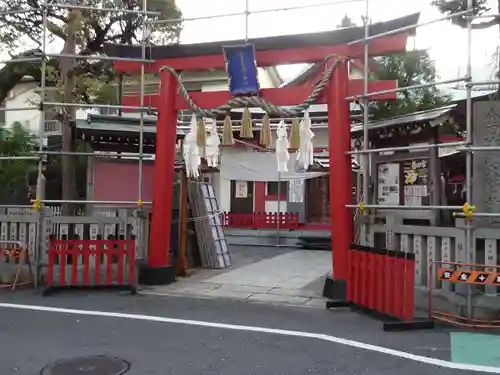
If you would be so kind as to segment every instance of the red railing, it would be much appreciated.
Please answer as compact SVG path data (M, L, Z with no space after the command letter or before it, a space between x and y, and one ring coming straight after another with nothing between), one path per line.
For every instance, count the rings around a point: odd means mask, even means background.
M433 322L429 319L415 319L414 295L415 281L415 254L357 245L350 245L350 270L347 282L347 304L354 308L373 315L384 320L384 330L388 331L433 328ZM327 307L336 307L335 302L328 302Z
M278 228L278 222L280 229L296 229L299 225L299 214L295 213L258 213L244 214L228 212L223 212L221 216L222 225L225 227L236 228L261 229L274 229Z
M132 293L136 293L135 264L135 240L57 240L51 239L49 246L49 259L47 273L47 294L53 289L59 288L84 287L118 287L130 289Z

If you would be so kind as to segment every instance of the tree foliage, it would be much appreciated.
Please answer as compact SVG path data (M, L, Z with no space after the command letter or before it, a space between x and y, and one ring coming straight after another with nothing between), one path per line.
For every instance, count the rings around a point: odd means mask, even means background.
M143 21L141 16L116 11L111 13L92 10L70 10L56 6L57 0L49 0L47 10L47 26L46 30L47 42L51 47L60 46L61 51L68 38L69 26L77 23L75 35L76 53L80 55L95 56L95 60L73 60L74 75L78 77L76 99L84 102L103 101L102 98L115 98L116 96L109 84L115 77L111 62L97 59L103 52L104 43L139 44L147 36L152 44L172 43L178 41L182 26L180 22L163 23L146 29L142 28ZM21 50L15 57L32 56L42 53L44 29L43 18L40 10L26 13L10 14L0 16L0 51L14 53ZM40 80L40 62L21 62L6 65L0 72L0 101L4 100L8 93L23 76L28 75ZM180 11L172 1L148 0L148 11L160 13L156 15L148 15L148 21L181 17ZM84 5L99 8L135 10L142 10L142 0L85 0ZM0 0L0 12L5 11L24 10L40 8L44 0ZM60 85L60 58L49 57L47 61L47 85ZM35 47L26 51L26 44Z
M378 80L398 80L398 87L405 87L435 82L438 78L435 67L434 61L430 59L427 51L409 51L404 54L385 56L377 58L378 68L374 74ZM400 92L396 100L375 102L372 105L372 111L374 118L378 119L392 117L418 111L426 110L436 108L444 105L449 101L448 97L442 95L435 86L418 89L414 89Z
M30 199L27 193L31 190L34 199L34 193L38 171L38 160L14 159L7 160L0 158L0 204L30 204ZM21 123L16 122L9 126L0 125L0 157L33 156L32 152L38 149L37 137L29 133ZM47 184L46 199L56 200L61 199L61 184L62 178L61 157L50 156L44 168ZM85 199L86 195L86 184L87 158L83 156L78 156L76 166L77 194L77 199ZM76 151L86 152L90 151L84 141L77 142Z
M104 43L134 44L143 43L164 43L177 41L181 30L181 22L171 22L145 26L145 21L152 21L162 19L179 19L181 15L173 0L148 0L147 5L148 11L157 14L139 15L119 10L142 11L143 0L87 0L83 2L73 2L81 7L73 8L61 6L59 0L0 0L0 12L5 11L0 17L0 45L9 52L25 48L27 42L35 45L36 49L22 52L20 56L45 56L47 43L58 48L63 54L84 56L87 58L61 57L53 56L47 58L47 70L42 74L39 62L21 62L7 64L0 72L0 102L4 100L11 89L25 76L32 76L39 81L46 77L45 85L54 87L52 101L68 103L99 103L110 104L117 100L116 87L112 83L116 75L113 69L111 61L99 59L104 52ZM78 159L66 153L62 158L62 199L68 201L75 200L77 196L76 168ZM74 107L66 106L55 111L62 124L62 150L66 152L75 151L76 141L74 124L75 112ZM70 214L75 208L68 204L63 206L63 214ZM102 8L117 10L111 12L85 8L85 7ZM36 11L44 6L45 1L44 12ZM16 13L11 11L29 11Z
M394 80L398 81L398 87L404 87L435 82L438 77L436 71L435 64L426 51L409 51L404 53L380 57L374 59L375 64L370 64L370 67L377 65L376 71L371 71L371 78L379 80ZM444 105L449 99L441 94L434 86L416 90L406 91L398 94L398 100L373 102L370 106L370 112L375 119L380 119L393 117L413 112L435 108ZM357 26L346 14L338 27L341 28Z
M28 204L28 196L27 196L30 177L37 172L37 160L9 159L0 159L0 204ZM0 128L0 157L6 157L25 156L35 149L36 144L33 138L18 121L9 127L2 125Z
M473 0L473 15L483 15L491 12L494 16L484 21L474 22L472 24L472 30L482 30L487 29L493 26L498 26L499 39L500 41L500 0ZM438 8L443 13L448 15L467 10L467 0L434 0L432 4ZM500 44L497 44L493 59L494 70L497 78L500 78ZM455 17L451 18L453 23L463 28L467 27L467 19L465 15L463 16Z
M467 4L467 0L435 0L431 3L435 6L437 6L440 11L446 14L452 14L465 11L468 9ZM480 15L485 13L491 11L496 2L496 10L500 12L500 0L473 0L473 15ZM472 24L473 29L483 29L500 24L500 18L496 17L492 17L492 19L484 22L474 23ZM467 19L465 15L452 18L452 22L455 24L465 28L467 25Z

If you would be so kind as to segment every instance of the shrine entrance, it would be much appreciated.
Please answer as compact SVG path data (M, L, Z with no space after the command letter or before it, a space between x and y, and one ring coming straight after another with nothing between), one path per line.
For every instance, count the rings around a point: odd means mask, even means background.
M251 181L239 181L231 180L231 210L239 212L243 214L252 214L254 211L254 183Z
M235 142L252 142L276 151L278 160L277 174L284 175L284 180L291 181L307 171L312 153L311 124L306 110L313 104L326 104L328 108L328 139L330 178L330 208L334 283L345 289L349 246L353 239L352 211L345 205L351 204L351 156L346 154L351 147L349 102L362 95L370 95L371 100L392 100L396 98L397 81L384 81L366 82L362 79L349 79L349 60L361 57L365 52L363 40L365 33L365 27L354 27L348 29L312 34L254 39L216 43L158 47L147 49L151 63L114 61L115 69L122 72L139 73L143 66L147 72L160 72L161 82L160 94L130 98L122 104L139 108L151 106L158 109L158 116L155 167L154 199L151 226L148 263L143 272L151 273L157 285L173 280L169 251L165 245L170 235L172 195L164 193L172 190L178 110L191 110L199 120L204 119L205 128L198 134L194 117L191 130L184 142L188 170L195 170L199 155L195 146L200 146L200 133L208 137L220 129L218 124L225 123L221 143L227 147ZM377 23L369 26L370 35L382 35L367 43L368 55L375 56L405 51L408 37L413 34L412 28L417 24L419 15L415 14L387 22ZM273 66L293 63L307 63L320 64L325 75L297 86L272 89L260 89L256 70L260 66ZM187 93L176 72L203 70L208 69L227 69L230 79L229 91ZM106 45L108 55L128 58L140 55L140 47L117 45ZM233 130L227 120L229 113L236 108L246 109L239 130L239 139L233 139ZM249 108L261 108L268 114L258 126L246 114ZM278 141L270 140L271 129L277 129L272 119L278 119ZM299 162L296 170L290 169L289 161L298 158ZM255 126L260 133L260 139L254 139ZM201 146L208 145L208 138Z

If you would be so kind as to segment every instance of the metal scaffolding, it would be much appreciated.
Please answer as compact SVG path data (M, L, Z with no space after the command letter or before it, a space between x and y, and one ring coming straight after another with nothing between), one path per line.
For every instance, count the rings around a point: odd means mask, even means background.
M148 16L159 16L158 12L147 11L147 0L142 0L142 10L133 10L91 7L82 5L48 3L44 1L39 8L26 10L12 10L1 12L2 15L34 12L42 14L43 29L41 41L42 51L38 56L9 60L1 63L12 63L24 61L41 62L41 101L39 107L27 106L23 108L0 108L0 111L14 111L40 109L41 115L39 134L39 150L31 155L12 157L4 157L0 159L28 159L39 160L39 186L43 177L43 158L49 155L77 155L91 157L99 157L105 154L91 153L52 151L46 151L43 147L44 139L45 109L49 107L101 108L139 110L139 151L136 155L139 164L138 177L138 198L136 202L126 201L78 201L44 200L37 188L37 200L41 203L115 204L119 205L134 204L140 207L152 202L143 202L143 160L148 157L144 153L144 113L156 109L145 105L145 64L152 62L146 59L146 49L150 41L151 29L154 25L238 16L245 16L245 37L248 38L249 28L249 17L254 14L278 12L316 7L325 7L337 4L364 2L365 7L364 22L364 38L348 43L352 45L364 43L364 94L359 98L363 109L363 148L359 150L349 151L350 155L360 154L363 160L363 202L348 207L362 209L367 215L366 209L413 210L417 209L440 210L462 210L460 206L432 206L418 207L375 205L368 200L368 192L371 175L370 166L370 154L390 151L421 150L434 148L457 147L459 151L466 152L466 201L472 205L472 162L473 152L490 151L498 151L500 147L474 147L472 136L472 87L486 84L500 84L498 80L473 82L472 77L471 53L472 39L472 20L485 16L473 16L473 0L467 0L468 9L433 20L379 34L370 35L370 0L340 0L308 5L251 11L247 1L245 11L230 14L161 20L150 20ZM466 75L460 78L375 92L368 92L369 75L369 43L374 40L417 28L467 15L467 50ZM466 140L462 142L443 143L430 145L420 145L371 149L369 138L369 121L368 104L371 97L382 94L403 92L457 82L466 82ZM46 83L47 57L94 60L99 59L141 62L140 81L140 106L106 105L45 101ZM141 59L47 53L48 32L47 27L48 23L47 16L49 8L90 10L98 12L133 14L141 19ZM474 257L474 249L472 228L469 224L466 230L468 262L472 264ZM479 217L495 217L500 214L484 213L473 213ZM364 227L361 238L366 241L366 227ZM317 116L318 121L326 118Z
M145 64L153 62L146 59L146 49L150 42L151 29L156 25L240 16L245 16L245 38L248 39L249 29L249 16L256 14L283 12L311 8L326 7L337 4L356 3L364 0L338 0L302 5L250 11L249 7L250 1L246 0L244 12L187 18L175 18L163 20L153 20L147 17L152 16L160 16L160 12L147 10L147 0L142 0L142 10L104 8L74 4L54 3L44 0L39 8L1 11L0 15L8 15L32 13L42 15L41 51L33 57L15 58L0 62L4 64L23 62L39 62L41 71L40 88L40 102L38 106L28 106L17 108L0 108L0 111L17 111L40 110L40 122L38 134L39 149L31 155L13 156L1 156L0 160L38 160L38 172L36 201L38 205L43 204L88 204L92 205L107 204L122 205L133 204L139 207L152 204L152 202L143 201L143 160L150 158L149 154L144 156L144 123L145 113L158 109L144 105L145 90ZM136 202L130 201L54 200L44 199L43 165L47 156L81 156L92 157L117 156L112 153L50 151L44 150L45 130L45 109L50 108L71 108L132 110L139 111L139 152L126 155L138 157L138 198ZM139 106L76 103L72 102L56 102L46 100L47 78L47 58L68 58L76 60L95 60L141 62L141 69L139 81L140 91L140 102ZM48 10L57 8L69 10L88 10L96 12L129 14L134 15L141 20L139 31L141 35L141 58L128 58L48 52ZM326 120L326 117L319 117L315 120Z

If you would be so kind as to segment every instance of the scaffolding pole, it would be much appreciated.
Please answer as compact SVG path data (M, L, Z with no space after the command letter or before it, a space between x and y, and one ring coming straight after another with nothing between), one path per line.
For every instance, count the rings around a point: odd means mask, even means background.
M350 155L365 154L388 152L408 151L419 150L426 150L436 148L458 147L466 145L466 142L449 142L445 143L422 145L398 146L392 147L382 148L363 150L353 150L346 153ZM469 150L464 148L463 150Z
M473 144L472 127L472 87L469 85L466 86L466 143L468 146ZM466 75L467 78L466 83L472 82L472 18L467 18L467 52ZM466 174L465 178L466 182L466 201L468 204L472 204L472 159L473 156L471 152L466 152ZM475 257L472 228L472 222L468 219L466 229L466 243L467 263L474 263ZM469 319L472 319L472 286L468 284L467 291L467 314ZM467 10L472 14L474 6L474 0L467 0Z
M24 156L20 155L22 156L0 156L0 160L39 160L40 158L36 156Z
M365 0L335 0L337 1L326 2L314 4L291 6L278 8L264 9L252 11L251 12L247 6L248 11L240 12L236 12L221 14L214 15L193 17L187 18L176 18L161 20L157 20L149 21L150 24L161 24L178 23L194 21L224 18L249 15L254 14L261 14L277 12L284 11L291 11L298 10L321 7L325 7L340 4L360 2Z
M96 158L103 157L110 158L108 157L125 159L128 158L137 158L141 157L139 153L130 153L96 152L75 152L53 151L38 151L37 153L41 155L45 155L60 156L64 155L81 156L95 157ZM153 159L153 156L143 155L143 159Z
M40 56L36 56L38 57L31 57L17 58L13 58L8 60L4 60L0 61L0 64L7 64L23 62L41 62L39 61L43 58Z
M44 200L46 199L40 201L41 203L46 204L70 204L103 205L115 205L119 206L128 205L132 208L135 209L137 205L137 201L108 201L86 200ZM152 202L146 201L142 205L152 205Z
M107 56L99 55L100 56L92 55L71 54L63 53L45 53L44 56L46 57L61 58L69 58L79 60L92 60L115 61L137 62L142 63L152 63L155 61L144 58L139 59L135 58L127 58L111 56Z
M44 55L47 47L47 9L44 5L46 4L46 0L43 0L42 7L42 26L41 41L42 51L40 71L40 119L38 139L38 150L41 154L44 148L45 118L45 109L44 105L45 99L46 77L46 59ZM44 165L44 161L40 154L39 159L36 192L36 200L41 201L39 200L45 199L45 178L43 169Z
M102 104L98 104L76 103L54 102L45 102L45 106L56 107L73 107L77 108L98 109L96 108L105 109L123 109L138 110L142 110L142 109L147 111L151 110L151 107L131 106L114 105ZM37 110L39 108L33 107Z
M396 93L413 90L431 87L441 85L450 84L454 83L467 81L467 76L461 77L454 79L439 81L430 83L413 85L409 86L399 87L394 89L390 89L371 92L358 96L351 96L346 98L346 100L352 100L363 99L383 94Z
M145 120L144 115L144 98L145 92L144 88L145 84L145 65L144 61L146 60L146 41L149 40L150 35L147 35L149 31L149 27L146 23L147 17L147 0L142 0L142 14L141 16L143 36L142 34L141 57L143 61L141 64L140 79L140 108L141 106L139 121L139 154L138 177L138 196L137 205L139 209L142 207L143 191L143 161L144 139L144 125Z
M484 218L496 218L500 217L500 213L490 213L482 212L484 213L479 212L479 213L474 212L473 216L475 217ZM462 212L454 212L454 215L457 217L468 217Z
M493 85L498 85L500 84L500 80L487 80L483 81L473 81L469 83L466 84L466 86L476 86Z
M81 10L86 10L94 12L112 13L129 14L141 15L146 13L146 15L157 16L161 15L161 12L153 11L145 13L143 9L139 10L131 10L120 8L122 9L110 8L104 8L71 4L62 4L53 2L55 3L45 3L42 7L49 8L54 8L65 9L72 10L70 9Z
M349 208L368 209L393 210L447 210L454 211L463 209L463 206L445 206L433 205L419 206L397 205L373 205L367 204L369 205L345 205Z
M14 10L0 11L0 16L11 15L18 15L27 13L36 12L41 10L41 8L31 8L29 9L20 9Z
M461 147L456 150L475 153L473 152L485 152L496 151L500 151L500 146L471 146L467 147Z
M4 107L0 107L0 112L17 111L26 111L35 110L39 110L40 108L36 106L30 106L26 107L8 107L10 108Z
M360 39L347 43L349 45L353 45L361 43L365 43L376 39L380 39L380 38L398 34L406 31L410 31L418 29L419 27L426 26L437 23L445 21L468 14L472 11L466 10L447 15L437 19L426 22L420 23L417 24L399 28L367 37L369 38L364 38Z
M42 246L41 234L43 233L43 211L44 213L43 206L40 201L46 198L46 181L44 173L44 162L45 158L38 154L39 161L38 164L38 172L36 184L36 191L35 195L37 203L34 207L39 207L39 217L37 221L36 228L37 234L35 244L35 286L38 286L40 279L40 269ZM42 55L38 57L41 59L40 70L40 102L39 106L40 114L40 119L38 139L38 150L43 152L44 144L45 122L45 109L44 105L45 99L46 77L47 63L44 53L46 52L48 35L47 36L48 13L47 8L41 8L42 16L42 28L41 39ZM47 0L43 0L42 5L46 4Z
M368 98L369 82L369 72L368 68L369 64L369 44L368 40L370 32L369 9L370 0L365 0L364 31L364 60L363 73L364 87L363 92L364 96L363 103L363 152L361 155L363 163L363 190L362 192L363 200L366 204L370 203L369 189L370 179L370 156L368 152L370 147L369 136L369 102ZM361 224L361 245L367 245L367 226L366 221ZM363 216L367 217L368 213L363 211ZM355 226L358 223L354 223Z

